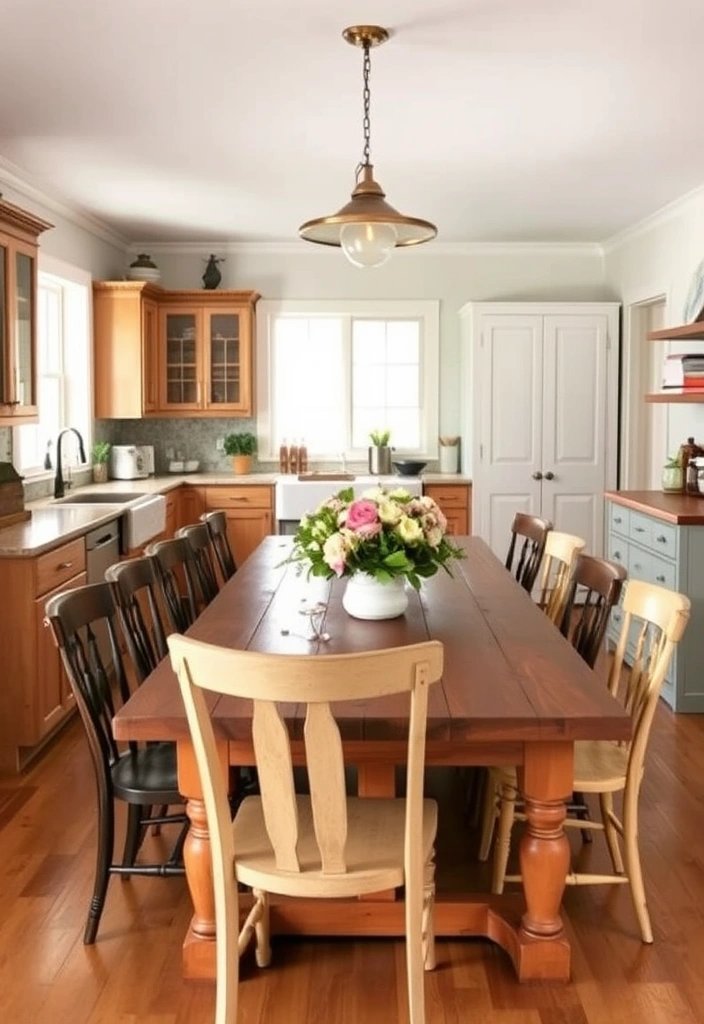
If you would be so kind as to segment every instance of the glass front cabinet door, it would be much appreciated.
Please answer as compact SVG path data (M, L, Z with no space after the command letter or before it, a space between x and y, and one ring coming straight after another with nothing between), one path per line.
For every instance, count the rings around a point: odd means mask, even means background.
M8 203L0 202L0 423L14 425L35 421L38 415L37 396L37 270L38 234L52 226Z
M230 293L231 296L246 296L242 302L229 302L227 292L221 292L213 297L188 306L163 303L160 308L159 412L208 416L252 415L252 354L253 308L258 295L254 293Z

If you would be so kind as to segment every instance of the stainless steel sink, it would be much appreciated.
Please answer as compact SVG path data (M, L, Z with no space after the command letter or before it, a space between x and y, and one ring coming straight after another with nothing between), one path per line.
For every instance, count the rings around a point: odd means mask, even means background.
M123 504L144 497L144 492L94 492L90 493L79 493L54 500L54 504L68 505L109 504Z

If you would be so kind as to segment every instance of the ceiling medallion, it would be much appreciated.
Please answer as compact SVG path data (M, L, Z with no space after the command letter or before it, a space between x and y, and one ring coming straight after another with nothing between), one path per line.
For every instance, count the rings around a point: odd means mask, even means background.
M376 267L385 264L394 248L416 245L429 241L437 235L437 227L426 220L403 215L385 201L385 193L373 175L373 165L370 160L370 49L387 41L389 37L387 30L379 26L351 26L341 33L347 42L363 49L363 133L364 139L363 158L356 170L356 184L349 202L334 214L310 220L301 225L299 233L304 240L323 245L341 247L349 261L358 267Z

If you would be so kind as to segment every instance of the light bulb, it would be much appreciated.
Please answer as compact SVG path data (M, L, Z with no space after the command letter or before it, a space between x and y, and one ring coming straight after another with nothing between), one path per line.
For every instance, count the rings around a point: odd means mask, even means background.
M341 247L347 258L353 265L364 268L381 266L387 261L397 241L397 233L395 227L389 223L379 223L366 222L348 224L343 226L340 233Z

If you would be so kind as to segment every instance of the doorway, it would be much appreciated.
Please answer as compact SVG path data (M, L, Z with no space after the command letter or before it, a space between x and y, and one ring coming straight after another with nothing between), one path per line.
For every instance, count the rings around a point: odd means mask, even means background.
M661 390L663 349L663 344L647 341L647 333L665 326L666 297L661 295L629 306L626 310L622 371L621 414L620 488L626 490L659 490L661 485L661 471L667 456L667 405L646 403L644 397L647 393Z

